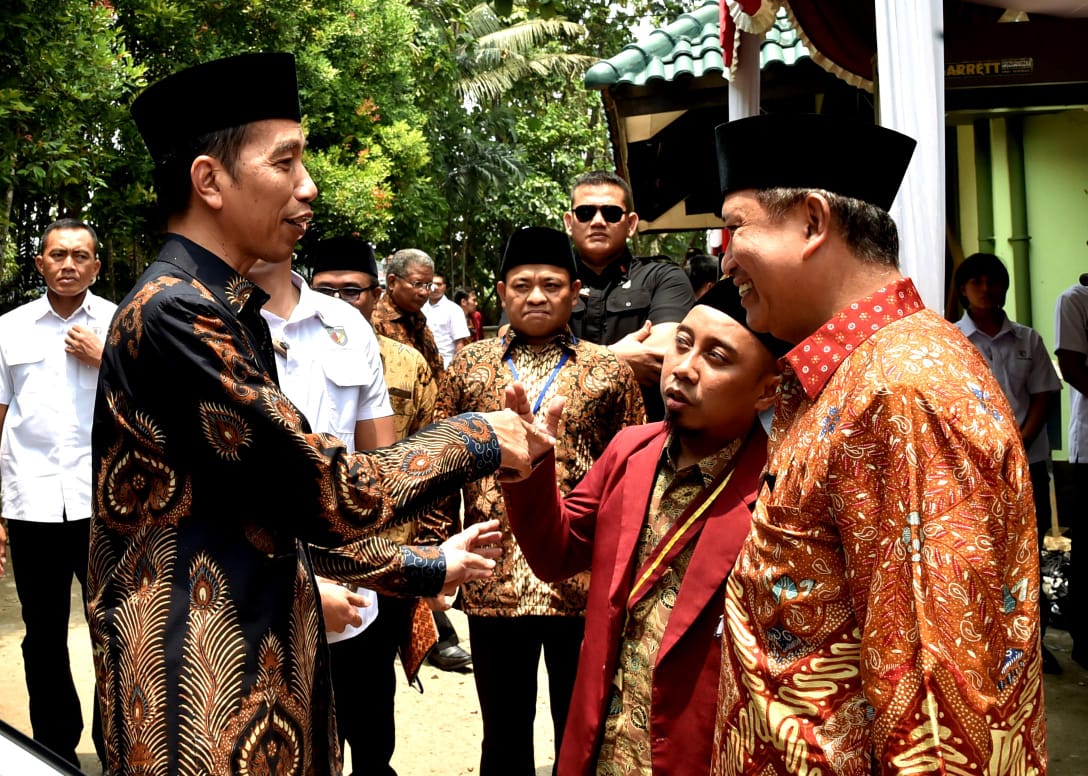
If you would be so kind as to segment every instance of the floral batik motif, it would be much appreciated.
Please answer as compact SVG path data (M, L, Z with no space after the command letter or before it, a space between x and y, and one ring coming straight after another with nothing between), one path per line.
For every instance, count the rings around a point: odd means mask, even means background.
M768 464L751 531L727 585L721 683L715 741L714 774L832 774L866 776L873 773L1040 774L1047 768L1039 636L1037 539L1028 468L1017 426L987 364L956 328L923 307L910 280L902 280L851 306L790 352L772 428Z
M103 357L93 431L94 508L88 576L90 623L109 773L160 775L341 773L325 646L307 543L339 548L419 517L460 482L497 470L501 452L490 426L478 415L465 415L427 428L412 441L369 453L351 454L334 437L312 433L298 410L277 387L270 337L258 310L268 296L212 254L174 235L115 315ZM397 548L391 577L410 567L435 590L440 587L435 550ZM357 548L334 553L334 574L349 579L369 574L374 554Z

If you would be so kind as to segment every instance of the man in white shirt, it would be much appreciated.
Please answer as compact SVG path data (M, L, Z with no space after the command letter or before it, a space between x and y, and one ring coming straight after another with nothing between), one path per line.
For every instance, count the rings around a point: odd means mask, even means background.
M1068 459L1074 471L1073 480L1077 495L1076 503L1083 506L1088 498L1088 281L1088 275L1082 275L1079 283L1065 290L1058 298L1055 309L1055 336L1058 364L1062 377L1072 388ZM1088 623L1085 619L1084 597L1088 589L1088 563L1075 548L1078 543L1074 540L1071 561L1071 574L1068 601L1073 610L1068 613L1067 620L1073 640L1072 658L1082 666L1088 667ZM1084 519L1080 519L1078 527L1082 534L1086 531Z
M46 294L0 317L0 478L3 516L10 536L12 560L18 566L15 582L26 632L22 645L33 737L73 764L80 765L76 751L83 727L82 713L71 671L67 641L72 577L79 579L85 604L91 506L91 424L104 337L116 305L89 292L100 268L97 236L91 226L73 219L62 219L45 228L35 264L46 285ZM98 716L94 714L94 739L100 758L103 753ZM4 570L5 530L0 525L0 575Z
M454 355L462 349L472 338L462 308L445 296L448 286L443 275L435 273L433 279L428 301L422 309L444 363L448 367Z

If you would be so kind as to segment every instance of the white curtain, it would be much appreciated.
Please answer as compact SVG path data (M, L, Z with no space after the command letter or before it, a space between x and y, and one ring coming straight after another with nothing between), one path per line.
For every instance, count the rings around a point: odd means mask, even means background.
M945 228L945 171L944 62L942 0L875 0L877 39L877 79L879 123L916 139L918 144L905 179L890 213L899 227L901 269L914 281L926 305L943 314L945 293L944 278ZM879 166L880 160L858 160Z

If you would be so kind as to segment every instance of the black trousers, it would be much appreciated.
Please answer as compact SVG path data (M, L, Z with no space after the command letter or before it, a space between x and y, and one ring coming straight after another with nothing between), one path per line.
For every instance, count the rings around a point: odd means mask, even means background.
M1045 549L1044 544L1045 535L1051 529L1052 515L1050 492L1050 478L1047 460L1029 465L1037 524L1038 540L1040 554ZM1040 636L1044 635L1049 622L1051 601L1043 592L1040 572Z
M453 625L444 611L433 611L432 614L438 635L438 640L435 649L438 650L451 646L459 645L459 638Z
M68 638L72 576L80 582L85 615L87 600L87 570L90 529L90 519L54 523L43 523L9 519L7 525L14 579L25 629L22 648L33 738L67 760L78 765L76 751L83 729L82 712L70 665ZM104 749L97 703L93 703L92 736L98 757L104 762Z
M533 743L533 729L536 707L538 668L542 651L548 675L550 709L554 727L555 753L557 762L575 679L580 648L584 633L584 618L555 616L487 617L470 615L468 620L473 658L473 668L484 728L480 772L481 776L534 776L536 769Z
M395 747L394 697L396 688L395 656L400 637L407 630L414 599L397 599L378 595L378 617L364 632L353 638L330 644L330 661L338 730L341 746L347 741L351 748L352 773L358 776L397 776L390 763Z
M1072 531L1069 590L1067 605L1070 610L1065 616L1073 642L1072 656L1083 666L1088 667L1088 576L1088 508L1088 463L1076 463L1071 465L1076 497L1076 510L1070 522Z

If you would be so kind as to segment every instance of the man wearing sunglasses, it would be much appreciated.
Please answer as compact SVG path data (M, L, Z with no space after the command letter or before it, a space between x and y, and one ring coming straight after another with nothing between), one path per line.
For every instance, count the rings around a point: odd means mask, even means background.
M566 229L574 244L582 288L569 325L575 335L590 342L606 345L633 370L642 387L647 413L651 420L661 420L665 412L658 389L663 356L674 337L677 326L695 302L692 289L682 269L664 257L633 257L627 245L627 240L635 235L639 221L630 187L624 179L608 171L595 171L581 175L572 186L571 210L563 215Z

